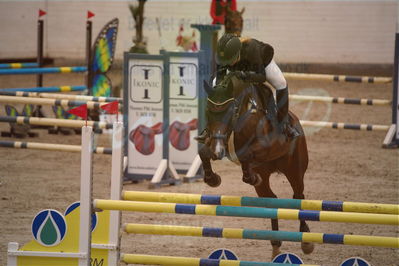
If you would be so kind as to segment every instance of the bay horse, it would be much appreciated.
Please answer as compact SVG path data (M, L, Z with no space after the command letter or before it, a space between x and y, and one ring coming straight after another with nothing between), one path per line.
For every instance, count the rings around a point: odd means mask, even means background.
M304 199L304 177L308 164L308 154L306 141L303 130L297 117L290 111L289 116L289 122L300 132L300 136L294 139L287 139L277 121L276 106L271 89L263 84L253 84L237 79L234 72L230 72L216 85L212 88L204 81L204 85L208 95L206 113L208 128L208 137L199 152L204 167L204 182L213 187L219 186L221 182L220 176L212 171L211 160L219 160L226 156L231 160L239 160L243 173L243 181L254 186L256 192L259 197L277 198L270 186L269 178L272 173L279 172L286 176L294 192L293 199ZM272 258L279 254L282 241L276 240L271 240L273 250ZM302 242L301 247L305 254L311 253L314 248L313 243ZM304 220L300 220L299 232L310 232L309 227ZM278 219L271 219L272 230L278 230Z
M225 29L225 33L232 33L238 35L236 36L241 36L241 35L243 28L243 18L242 16L245 11L245 7L242 8L241 11L233 10L227 5L226 4L225 11L225 17L224 21Z

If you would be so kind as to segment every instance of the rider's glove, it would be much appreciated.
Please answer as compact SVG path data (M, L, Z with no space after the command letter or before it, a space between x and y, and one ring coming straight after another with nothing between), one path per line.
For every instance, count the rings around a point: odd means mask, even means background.
M246 81L244 80L248 80L249 76L247 72L243 71L237 71L236 73L236 77L240 79Z

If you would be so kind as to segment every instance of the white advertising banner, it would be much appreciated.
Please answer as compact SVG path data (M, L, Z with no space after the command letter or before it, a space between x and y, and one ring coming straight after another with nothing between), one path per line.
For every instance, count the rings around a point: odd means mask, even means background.
M169 157L177 171L182 172L186 172L190 167L194 159L198 152L198 143L193 138L198 135L198 128L199 124L198 115L198 96L199 98L198 85L199 67L198 56L173 55L171 52L169 59L170 63L169 68L170 77L169 86Z
M163 131L165 127L163 119L163 106L164 102L163 95L163 58L158 59L143 59L129 58L128 67L128 117L128 162L127 175L135 175L153 176L160 162L163 158Z

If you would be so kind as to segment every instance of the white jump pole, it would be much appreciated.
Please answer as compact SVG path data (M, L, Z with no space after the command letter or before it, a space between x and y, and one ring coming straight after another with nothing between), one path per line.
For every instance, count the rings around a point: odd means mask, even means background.
M124 158L123 131L124 133L123 122L115 122L113 126L112 159L111 182L111 193L110 198L113 200L121 200L121 194L123 183L123 178L122 174L123 172ZM109 265L118 265L120 260L120 239L121 213L120 211L110 211L110 216L109 244L114 248L109 251L108 261L109 259Z

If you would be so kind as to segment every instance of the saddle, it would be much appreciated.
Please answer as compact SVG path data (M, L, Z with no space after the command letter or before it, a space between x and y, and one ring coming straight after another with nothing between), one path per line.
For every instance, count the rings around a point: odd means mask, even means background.
M183 151L189 148L190 144L190 131L193 130L197 129L198 120L197 119L193 119L189 122L185 123L183 123L179 121L175 121L170 125L169 130L169 140L173 147L177 149L178 150Z
M153 153L155 148L155 135L160 134L163 132L163 128L162 130L163 123L161 122L151 127L148 127L144 125L140 125L130 132L129 136L129 140L133 143L134 143L135 147L141 154L145 155L149 155Z
M260 111L263 111L267 121L271 124L273 128L277 128L278 124L277 113L277 108L272 91L269 87L263 84L256 84L250 92L249 101L244 103L238 107L238 110L242 110L243 108L246 110L247 114ZM227 135L227 156L229 160L235 163L239 164L240 159L247 157L244 153L239 155L235 153L236 149L234 144L234 129ZM248 144L258 138L254 134L252 138L247 140ZM264 136L268 138L271 136L270 135ZM236 130L240 130L239 126ZM237 118L236 122L240 120ZM261 105L264 108L260 108Z

